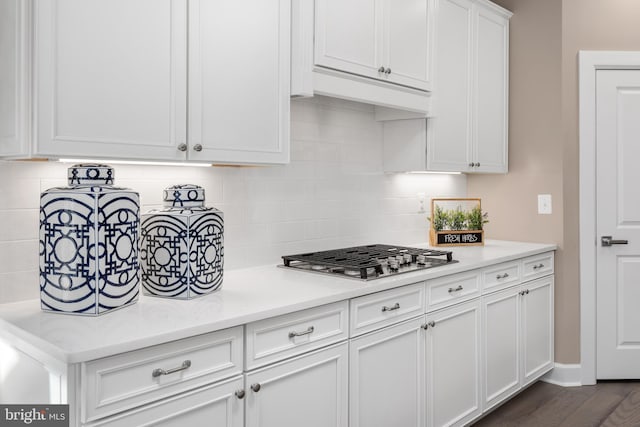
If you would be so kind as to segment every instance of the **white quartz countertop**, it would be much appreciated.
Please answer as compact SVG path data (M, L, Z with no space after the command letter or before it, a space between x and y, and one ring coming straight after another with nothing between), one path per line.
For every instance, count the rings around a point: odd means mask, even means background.
M556 245L488 240L484 246L444 248L452 250L457 263L370 281L362 281L280 268L273 265L237 270L225 271L223 286L219 291L193 300L184 301L141 296L137 304L97 317L89 317L41 312L39 299L0 305L0 337L12 345L37 348L47 355L66 363L83 362L166 342L227 328L320 305L356 297L454 273L482 267L556 249ZM426 244L409 245L428 248Z

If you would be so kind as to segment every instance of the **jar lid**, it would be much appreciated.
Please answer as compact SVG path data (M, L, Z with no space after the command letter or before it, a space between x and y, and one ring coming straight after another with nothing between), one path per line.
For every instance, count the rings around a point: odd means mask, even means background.
M114 169L108 165L93 163L88 163L86 164L78 164L71 166L68 170L68 181L69 185L114 185Z
M205 197L204 188L196 185L188 184L184 184L180 185L176 185L169 187L164 190L163 198L165 207L199 207L204 206Z

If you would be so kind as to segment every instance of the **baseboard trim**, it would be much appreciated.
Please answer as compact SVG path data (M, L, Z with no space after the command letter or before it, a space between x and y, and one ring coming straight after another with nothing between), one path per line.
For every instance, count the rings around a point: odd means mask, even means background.
M542 381L565 387L570 387L581 386L581 364L565 364L555 363L553 369L541 378Z

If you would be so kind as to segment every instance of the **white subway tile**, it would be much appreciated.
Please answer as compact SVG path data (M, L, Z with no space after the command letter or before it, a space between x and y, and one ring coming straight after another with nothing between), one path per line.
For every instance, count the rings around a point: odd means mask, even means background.
M28 271L0 273L0 304L8 303L39 298L39 270L30 270Z
M0 273L24 271L38 269L39 245L38 240L25 240L6 242L0 242Z
M25 209L23 210L14 210L0 211L0 242L20 240L34 240L39 238L39 209Z

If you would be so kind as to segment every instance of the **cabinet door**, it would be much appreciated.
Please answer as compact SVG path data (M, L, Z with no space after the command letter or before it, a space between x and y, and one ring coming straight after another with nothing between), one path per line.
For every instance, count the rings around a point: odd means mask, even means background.
M182 393L174 397L108 418L103 422L98 421L90 426L111 427L152 426L171 427L196 426L210 426L243 427L244 419L244 402L238 398L235 391L241 391L243 387L243 378L239 376L229 380L200 388L190 392Z
M28 138L27 103L28 98L26 75L26 59L28 55L27 46L25 42L26 30L25 31L27 2L19 0L7 0L0 2L0 58L3 58L0 62L0 156L16 156L28 154Z
M474 125L475 129L474 153L473 157L480 166L475 167L473 171L484 172L507 172L508 110L508 19L492 10L490 5L479 3L477 7L476 37L477 49L475 69L476 80L475 85Z
M315 64L351 73L374 78L384 78L385 74L378 71L380 67L388 67L383 63L382 50L384 0L316 0L315 21Z
M211 1L193 0L189 5L189 159L225 163L289 163L289 145L290 5L290 0L231 0Z
M434 115L427 120L427 169L435 171L467 171L473 169L469 166L471 162L472 130L471 126L472 42L471 26L472 18L472 3L468 0L438 0L437 7L435 66Z
M483 298L483 321L485 334L483 343L484 363L484 385L482 393L485 410L494 406L520 389L521 344L520 323L521 312L520 308L521 292L522 288L517 286Z
M321 350L264 368L253 371L246 374L246 427L346 427L348 422L348 343L343 343L338 345Z
M36 154L55 157L80 156L155 159L184 159L184 154L177 149L178 144L186 142L186 0L53 0L34 3L35 34Z
M350 427L385 427L389 426L420 427L424 426L425 386L424 363L424 331L421 327L424 321L424 316L353 340L350 344Z
M522 329L523 337L522 341L523 363L523 385L530 383L553 367L554 355L554 276L550 276L523 284L522 311Z
M390 71L387 75L388 80L394 83L425 90L431 90L431 38L433 21L432 20L432 0L386 0L384 13L385 19L385 27L383 45L384 58L383 63Z
M426 368L427 394L427 426L463 425L481 413L480 384L481 373L480 366L481 307L479 299L427 315Z

